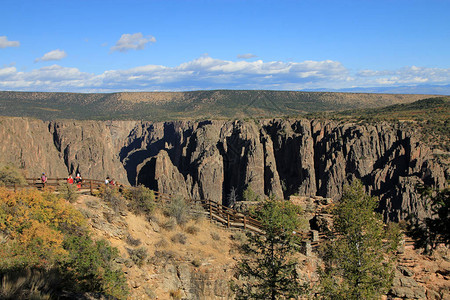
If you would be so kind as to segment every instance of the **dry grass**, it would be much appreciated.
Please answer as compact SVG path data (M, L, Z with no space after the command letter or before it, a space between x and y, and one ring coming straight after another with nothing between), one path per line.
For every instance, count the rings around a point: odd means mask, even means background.
M189 220L182 226L177 224L171 217L167 217L161 210L156 209L152 216L152 220L160 226L158 232L153 229L145 216L137 216L131 213L120 217L127 226L126 231L130 237L125 236L121 239L103 235L105 233L95 228L91 229L99 236L106 237L114 247L118 248L123 258L130 257L128 250L130 246L130 238L134 240L140 240L139 248L143 248L147 251L150 262L138 267L132 265L126 268L127 281L142 281L142 274L156 277L154 266L158 265L163 266L167 263L182 261L190 263L193 268L203 268L203 265L233 265L235 262L230 254L234 241L230 238L231 233L218 225L210 223L208 219ZM86 202L95 202L95 198L91 196L81 196L79 201L74 205L92 213L87 215L104 217L99 206L93 204L94 208L89 208ZM152 280L146 282L146 285L153 286L152 291L161 299L170 299L168 289L162 284ZM132 289L131 299L144 298L148 297L143 286L142 288ZM184 244L176 240L172 242L171 237L184 235L187 239ZM211 238L213 232L217 240ZM168 227L163 225L169 223Z

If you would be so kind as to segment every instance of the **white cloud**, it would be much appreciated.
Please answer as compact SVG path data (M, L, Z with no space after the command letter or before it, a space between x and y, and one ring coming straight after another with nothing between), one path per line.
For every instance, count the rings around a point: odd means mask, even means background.
M387 87L403 85L434 84L450 84L450 69L428 68L414 66L393 70L366 70L352 74L341 62L331 60L294 62L272 61L266 62L259 60L251 62L238 60L232 61L217 59L204 55L194 60L171 67L162 65L145 65L129 69L115 70L107 70L99 74L86 73L76 68L70 68L57 65L48 66L25 72L18 72L15 66L0 67L0 90L61 91L84 92L141 91L164 90L169 91L182 90L221 89L262 89L293 90L327 88L331 89L355 87Z
M35 62L44 61L55 61L60 60L66 57L67 55L67 54L64 50L56 49L44 54L42 57L38 58L35 59Z
M424 67L410 66L411 67L406 67L395 70L383 70L379 71L369 70L364 70L356 73L356 79L361 85L370 86L385 86L408 85L425 84L423 83L436 84L450 84L450 69L436 68L428 68Z
M140 50L144 49L146 44L150 42L152 43L156 42L156 41L155 37L151 36L144 37L142 33L136 33L132 34L123 34L120 39L116 42L116 45L110 48L111 52L117 51L122 52L126 52L129 50Z
M0 48L14 47L18 47L20 46L20 42L18 41L8 41L8 40L7 36L0 36Z
M238 54L237 57L239 59L249 59L257 57L255 54L248 53L246 54Z

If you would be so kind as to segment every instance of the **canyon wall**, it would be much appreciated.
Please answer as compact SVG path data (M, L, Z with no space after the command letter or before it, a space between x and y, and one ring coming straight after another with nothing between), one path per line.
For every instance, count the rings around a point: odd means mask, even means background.
M399 220L412 213L422 217L428 214L426 206L415 193L415 185L422 182L442 189L446 183L446 171L433 158L431 150L420 142L420 136L410 128L386 123L366 125L321 120L266 120L258 122L230 121L180 121L160 123L133 121L59 121L49 122L20 118L0 118L0 162L10 162L25 169L29 176L37 176L44 171L51 177L64 176L72 172L80 172L85 177L102 179L108 175L123 183L142 184L159 191L196 198L206 198L227 204L231 189L235 189L240 201L245 190L250 189L257 195L272 195L285 198L294 194L311 196L316 195L338 199L342 193L343 186L355 178L361 179L371 193L380 198L380 210L386 219Z

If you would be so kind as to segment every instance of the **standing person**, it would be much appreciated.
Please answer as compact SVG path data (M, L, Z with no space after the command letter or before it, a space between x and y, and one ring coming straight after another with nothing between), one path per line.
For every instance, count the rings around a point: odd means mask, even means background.
M81 188L82 178L80 174L81 173L77 173L77 177L76 175L75 180L78 190L82 189Z
M47 177L44 172L43 174L42 172L41 179L40 177L43 187L44 189L45 187L45 185L47 181Z
M70 174L67 179L67 183L69 184L73 184L74 180L71 174Z

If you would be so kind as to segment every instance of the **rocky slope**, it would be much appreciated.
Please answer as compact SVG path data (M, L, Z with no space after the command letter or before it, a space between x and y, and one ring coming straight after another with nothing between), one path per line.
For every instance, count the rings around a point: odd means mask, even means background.
M192 209L191 219L182 226L176 225L171 218L156 210L150 219L143 216L137 216L126 209L115 211L104 200L88 195L83 195L74 204L86 217L95 237L109 240L111 244L119 249L120 257L114 261L124 273L130 290L130 299L233 299L233 294L228 283L235 278L234 267L241 257L238 247L245 238L244 233L238 230L230 230L210 222L201 210ZM450 299L450 250L445 247L439 247L431 256L423 256L409 245L400 249L392 289L381 299ZM301 281L310 285L313 291L317 287L319 276L317 269L322 264L315 251L297 253L298 271ZM313 218L317 224L327 225L325 221L329 216L318 213L332 200L319 197L291 197L290 200L304 208L306 220ZM135 254L139 250L144 254L138 260Z
M49 122L20 118L0 118L0 162L15 164L24 168L30 176L37 176L44 170L50 177L65 176L71 172L81 172L82 176L92 178L112 177L123 183L142 184L163 192L198 198L207 198L227 204L229 192L233 188L237 190L238 200L242 200L243 191L249 188L258 195L273 195L285 198L293 194L308 196L316 195L338 199L342 192L343 185L355 178L360 178L372 194L381 197L381 210L386 219L399 220L412 213L422 216L427 215L426 204L421 202L415 192L415 185L422 182L442 189L449 173L435 161L431 150L421 142L421 136L404 125L383 123L371 124L340 123L323 120L288 120L274 119L257 122L231 121L203 121L199 122L183 121L156 123L133 121L55 121Z

